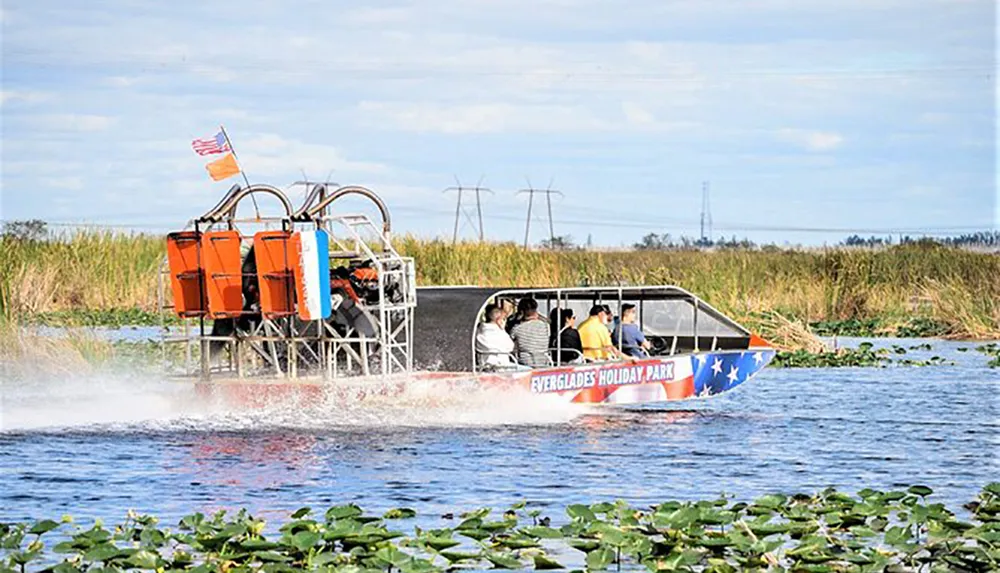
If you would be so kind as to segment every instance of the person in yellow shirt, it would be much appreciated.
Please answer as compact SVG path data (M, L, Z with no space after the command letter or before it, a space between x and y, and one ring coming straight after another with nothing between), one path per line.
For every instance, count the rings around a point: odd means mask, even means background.
M578 330L583 349L583 354L586 359L596 361L602 361L614 358L627 358L612 343L608 325L611 319L610 314L603 305L595 305L590 309L589 317L580 324Z

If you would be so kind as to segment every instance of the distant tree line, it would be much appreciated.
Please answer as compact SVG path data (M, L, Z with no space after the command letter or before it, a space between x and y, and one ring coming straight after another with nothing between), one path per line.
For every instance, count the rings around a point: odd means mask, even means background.
M875 236L863 237L854 234L837 244L842 246L874 248L896 245L936 245L956 247L1000 247L1000 231L981 231L950 237L904 236L894 241L891 236L881 237ZM637 250L691 250L695 249L770 250L783 248L775 243L756 243L746 238L738 239L735 235L728 239L723 237L717 239L703 238L696 239L684 236L675 239L669 234L649 233L632 246Z
M696 239L682 235L675 240L669 233L660 235L655 233L649 233L639 242L632 245L636 250L682 250L712 248L723 249L757 249L758 245L746 238L738 239L735 235L728 239L724 237L717 239L702 238Z
M853 235L845 239L841 244L847 246L870 247L890 246L896 244L926 244L930 243L958 247L974 246L993 247L1000 247L1000 231L981 231L977 232L950 237L931 238L925 236L915 237L907 235L901 237L895 242L891 236L881 237L876 236L864 237Z
M900 245L938 245L956 247L975 247L1000 248L1000 231L981 231L949 237L934 237L905 235L895 239L891 236L869 236L851 235L839 243L840 246L872 248ZM645 235L640 241L633 244L635 250L686 250L709 249L752 250L772 250L784 248L774 243L756 243L746 238L738 239L735 235L729 238L694 238L681 235L675 239L669 233L659 234L651 232ZM46 222L41 219L5 221L0 228L0 236L7 240L30 241L43 241L51 236ZM591 247L591 241L589 237L585 245L576 245L571 235L562 235L541 241L540 246L545 249L562 251L569 250L581 250Z
M49 235L47 225L45 221L36 219L30 220L17 220L4 222L0 230L0 234L4 239L20 241L41 241L46 239Z

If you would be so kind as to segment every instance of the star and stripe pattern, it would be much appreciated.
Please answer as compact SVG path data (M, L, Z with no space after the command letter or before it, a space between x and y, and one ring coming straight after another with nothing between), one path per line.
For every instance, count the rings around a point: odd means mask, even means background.
M225 153L231 151L231 147L226 137L224 132L220 131L211 138L197 139L192 140L192 147L195 152L202 156L213 154Z
M692 363L694 374L694 395L700 397L715 395L733 388L746 381L763 368L774 358L775 351L771 349L752 349L748 351L704 353L700 353L692 356Z

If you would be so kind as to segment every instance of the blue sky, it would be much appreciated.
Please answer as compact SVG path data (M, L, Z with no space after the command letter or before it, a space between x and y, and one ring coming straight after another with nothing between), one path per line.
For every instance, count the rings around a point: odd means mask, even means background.
M281 1L259 0L192 2L5 0L0 16L3 34L1 218L133 225L146 229L171 229L211 207L236 179L212 183L189 142L226 126L251 180L285 186L306 172L309 177L372 186L389 202L398 230L425 236L452 236L455 195L441 192L458 178L467 185L480 180L495 192L483 202L488 238L522 241L527 201L514 193L531 182L566 194L554 202L555 233L608 246L630 244L649 232L697 236L702 182L709 181L715 234L808 244L839 241L847 230L926 229L938 232L997 228L995 7L991 0L730 0L617 2L594 0ZM535 209L531 242L546 237L545 209ZM462 235L475 234L463 219Z

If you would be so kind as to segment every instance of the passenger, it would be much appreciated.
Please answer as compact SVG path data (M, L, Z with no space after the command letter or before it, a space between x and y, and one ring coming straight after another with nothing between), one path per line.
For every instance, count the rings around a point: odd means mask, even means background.
M500 302L500 307L503 313L504 320L509 320L514 313L515 307L514 303L509 299L502 299Z
M552 326L549 344L554 363L562 364L580 362L583 358L583 349L579 333L575 327L575 316L572 309L557 309L553 310L550 322Z
M479 323L476 336L476 351L479 365L484 368L493 369L513 367L517 364L513 361L514 342L504 329L504 319L502 310L499 306L491 304L485 308L485 321Z
M515 312L515 304L509 299L501 299L500 304L504 315L506 332L511 333L513 328L519 323L520 323L523 318L518 312Z
M518 313L521 317L521 321L511 330L511 337L514 341L516 349L516 355L519 363L535 368L539 368L549 366L548 350L549 326L543 317L537 312L538 304L534 298L527 297L520 300L518 307Z
M622 311L620 323L612 334L612 342L616 347L620 345L624 353L637 358L645 358L649 357L648 349L652 346L646 339L641 329L636 323L637 316L636 305L627 303L622 305Z
M611 309L609 305L603 304L602 307L605 311L607 315L609 321L607 325L609 332L612 336L614 332L620 324L620 317L614 317Z
M612 343L608 325L610 321L609 310L605 305L593 305L590 311L590 316L579 326L579 334L582 345L584 357L589 360L602 361L614 358L627 358Z

